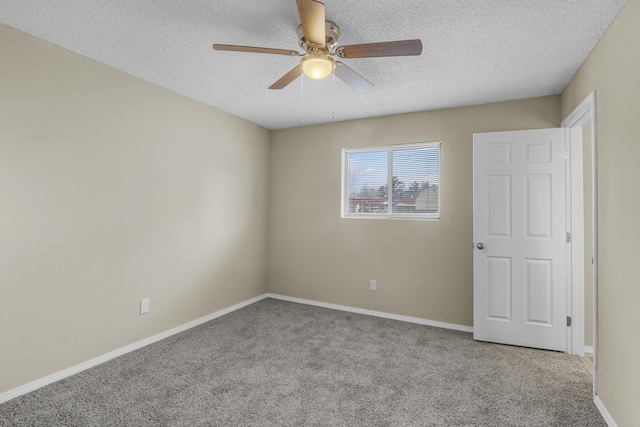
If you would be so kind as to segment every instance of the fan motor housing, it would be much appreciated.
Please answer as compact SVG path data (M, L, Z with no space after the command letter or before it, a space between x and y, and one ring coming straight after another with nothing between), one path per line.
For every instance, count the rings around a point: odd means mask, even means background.
M297 30L298 42L301 48L307 52L311 51L318 50L318 48L323 48L329 51L333 50L337 44L340 34L340 30L338 26L334 22L326 20L325 23L325 46L319 46L308 42L304 36L304 31L301 24Z

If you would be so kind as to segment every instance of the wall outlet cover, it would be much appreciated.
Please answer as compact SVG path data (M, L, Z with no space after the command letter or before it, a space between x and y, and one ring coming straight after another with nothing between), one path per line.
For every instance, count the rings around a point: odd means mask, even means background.
M149 312L150 308L150 300L148 299L144 299L140 300L140 314L145 314Z

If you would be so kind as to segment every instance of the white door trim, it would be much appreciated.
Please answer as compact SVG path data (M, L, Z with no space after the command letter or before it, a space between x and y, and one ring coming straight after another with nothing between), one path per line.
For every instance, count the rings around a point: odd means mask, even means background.
M597 375L598 359L597 355L598 289L597 267L598 263L597 242L597 168L596 145L596 92L592 91L560 125L567 130L567 135L570 139L571 159L570 163L571 171L570 186L572 195L571 200L571 224L577 235L582 234L577 227L583 227L583 178L582 173L583 167L589 167L582 164L582 146L581 129L584 124L591 122L591 148L592 160L591 169L592 191L592 219L593 265L593 340L594 362L593 395L597 396ZM573 282L576 286L571 286L571 298L573 305L569 309L578 328L571 327L572 335L570 342L572 346L572 354L584 355L584 249L584 237L572 240L572 276Z

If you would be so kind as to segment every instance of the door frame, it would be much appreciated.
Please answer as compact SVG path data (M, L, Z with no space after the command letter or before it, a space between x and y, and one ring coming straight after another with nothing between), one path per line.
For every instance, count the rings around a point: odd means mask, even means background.
M570 169L567 173L568 182L570 187L571 199L568 204L570 211L568 215L568 228L572 234L570 249L571 274L567 290L569 303L567 309L568 315L573 318L572 327L568 329L568 353L584 356L584 237L583 232L584 228L583 179L583 167L591 167L592 199L592 222L591 226L593 250L592 276L593 286L593 344L594 358L593 395L597 395L597 375L598 359L597 355L598 293L598 283L597 268L598 264L597 239L597 167L596 144L597 137L596 130L596 92L592 91L560 124L565 130L568 151L570 152ZM591 165L583 165L582 134L582 126L591 122Z

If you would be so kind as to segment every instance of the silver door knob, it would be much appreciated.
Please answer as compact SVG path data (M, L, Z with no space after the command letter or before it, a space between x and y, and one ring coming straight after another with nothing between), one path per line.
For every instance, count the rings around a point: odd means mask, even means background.
M481 250L485 248L485 245L482 243L478 243L477 246L478 249Z

